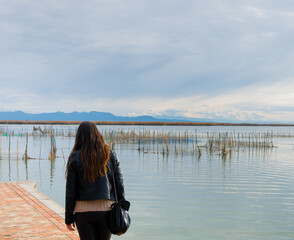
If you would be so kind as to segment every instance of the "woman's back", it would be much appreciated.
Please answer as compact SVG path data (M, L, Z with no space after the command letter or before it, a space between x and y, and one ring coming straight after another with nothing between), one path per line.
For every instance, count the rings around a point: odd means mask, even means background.
M94 182L90 182L87 178L84 178L84 167L81 159L81 155L80 151L77 151L72 154L68 170L68 179L73 181L69 182L69 181L66 182L72 186L68 186L69 189L75 192L76 196L76 200L84 201L86 200L109 199L115 202L115 197L113 188L112 171L108 170L106 174L102 176L97 177ZM109 160L107 164L108 169L111 169L111 164L113 164L114 173L116 181L116 188L118 195L119 200L124 198L124 187L122 175L119 162L116 154L112 151L110 151L110 156Z

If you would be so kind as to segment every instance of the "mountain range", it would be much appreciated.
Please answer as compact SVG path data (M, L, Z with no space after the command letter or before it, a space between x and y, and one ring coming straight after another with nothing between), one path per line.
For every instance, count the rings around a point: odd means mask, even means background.
M16 111L12 112L0 112L0 120L17 120L26 121L24 120L31 121L124 121L147 122L155 122L159 121L164 122L172 122L176 121L179 122L195 121L191 119L180 119L168 117L164 118L164 117L157 118L150 116L139 116L135 117L117 116L111 113L107 112L98 112L94 111L88 112L75 112L67 113L63 112L43 113L34 114L30 113L26 113L21 111Z

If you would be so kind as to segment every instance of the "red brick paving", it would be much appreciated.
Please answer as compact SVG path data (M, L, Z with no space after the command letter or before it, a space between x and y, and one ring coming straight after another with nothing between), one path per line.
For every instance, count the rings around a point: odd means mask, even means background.
M68 231L64 223L64 219L58 215L22 188L16 183L0 183L0 239L15 239L19 240L24 239L79 239L77 231L73 232Z

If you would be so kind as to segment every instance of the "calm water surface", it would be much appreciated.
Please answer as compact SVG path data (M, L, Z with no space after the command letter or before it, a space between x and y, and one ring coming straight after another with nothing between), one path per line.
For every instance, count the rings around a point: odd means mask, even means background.
M132 226L127 234L118 238L127 240L148 239L172 240L177 239L233 239L262 239L267 240L294 239L294 137L284 137L273 137L275 148L269 150L257 149L234 151L231 156L225 159L215 153L211 154L203 149L201 159L190 153L169 154L155 153L151 151L143 153L138 151L136 145L130 144L115 145L115 149L120 159L125 181L127 198L131 203ZM38 184L38 189L60 204L64 206L65 186L65 179L64 174L66 161L74 142L74 137L56 134L57 158L53 161L48 160L50 149L50 136L43 137L38 133L28 138L28 155L33 159L22 160L27 138L18 134L27 132L31 133L33 126L21 125L0 125L0 171L0 182L23 180L36 180ZM294 135L294 128L270 127L145 127L144 129L154 129L166 131L196 131L200 133L213 132L275 132L281 135ZM100 130L114 129L121 130L141 129L144 127L102 126ZM78 126L53 126L56 132L61 131L75 131Z

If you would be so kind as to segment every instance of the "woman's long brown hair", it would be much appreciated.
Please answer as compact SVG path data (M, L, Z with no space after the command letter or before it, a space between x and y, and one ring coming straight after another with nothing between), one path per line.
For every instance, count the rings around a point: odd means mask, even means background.
M105 143L104 138L93 123L85 121L80 124L76 134L75 143L67 162L66 173L67 174L70 160L72 156L75 151L81 150L81 157L82 163L84 167L84 178L90 182L94 183L98 176L104 176L107 172L107 167L106 165L109 158L109 153L110 149Z

